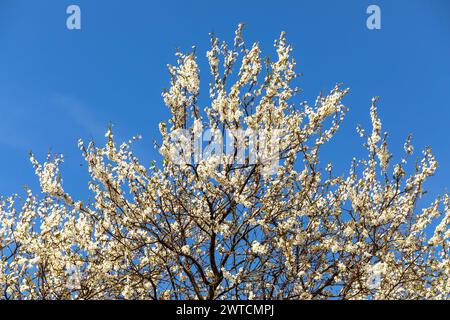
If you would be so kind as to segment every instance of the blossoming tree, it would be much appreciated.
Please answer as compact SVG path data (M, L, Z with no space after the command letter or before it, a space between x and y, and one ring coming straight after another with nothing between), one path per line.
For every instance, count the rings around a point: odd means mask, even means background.
M50 156L42 165L31 154L31 160L40 181L42 196L27 190L26 197L13 196L0 199L0 286L2 299L322 299L331 298L354 299L447 299L450 292L449 227L450 221L450 199L447 195L432 202L429 207L418 208L425 180L436 172L437 164L429 148L409 170L413 148L408 137L404 147L405 155L400 163L393 164L374 98L370 110L372 131L357 130L366 140L367 157L353 161L347 174L336 175L331 164L320 168L319 149L332 138L342 122L346 109L341 102L348 90L337 85L326 95L320 95L313 105L298 102L298 90L293 86L295 61L283 32L275 44L277 55L273 61L262 59L259 45L245 46L240 25L231 47L211 35L211 48L207 53L211 76L208 107L199 106L200 80L196 54L177 53L177 66L169 66L171 86L162 96L172 115L169 122L160 124L162 164L144 167L132 153L131 145L134 140L118 145L109 128L105 147L99 148L93 143L78 143L89 168L91 200L82 202L65 192L59 172L62 156ZM268 147L271 161L269 167L263 156L252 159L240 150L250 147L251 139L237 137L237 132L258 131L258 138L277 132L278 139ZM193 146L196 141L188 136L174 141L174 134L179 129L199 135L205 127L210 130L210 139L200 140L200 147L210 151L208 156L196 157L187 152L179 162L180 150L176 144ZM227 152L222 152L221 141L226 132L235 140Z

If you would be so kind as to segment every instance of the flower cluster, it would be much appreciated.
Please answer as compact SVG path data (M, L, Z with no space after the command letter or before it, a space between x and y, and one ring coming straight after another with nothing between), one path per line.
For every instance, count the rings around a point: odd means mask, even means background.
M63 156L51 156L41 165L32 154L31 161L40 182L41 195L27 189L24 199L16 195L0 198L0 291L3 299L364 299L450 299L450 262L449 251L450 199L447 194L424 208L418 207L424 192L424 182L436 172L437 163L430 149L426 149L415 165L409 166L414 149L409 136L405 144L405 155L398 164L393 161L377 110L377 99L373 99L370 111L372 130L368 133L360 127L357 132L365 139L366 157L353 160L348 173L336 174L331 163L321 168L320 149L337 132L347 110L342 101L349 90L337 84L326 94L319 95L313 105L301 100L296 86L295 62L284 33L275 42L276 59L263 59L259 44L245 47L240 24L232 47L211 35L211 48L206 55L210 69L209 104L204 108L200 106L200 73L195 52L186 54L177 53L177 66L168 66L171 77L170 88L163 93L164 101L171 113L170 122L160 124L162 165L143 166L132 152L132 143L140 137L118 145L110 128L106 135L107 143L103 148L80 140L79 147L90 171L89 200L77 200L65 192L59 170ZM179 129L193 130L194 136L205 128L210 128L211 137L203 147L210 155L196 161L179 163L172 160L178 149L172 138ZM251 139L243 139L236 133L248 130L260 132L262 136L277 132L280 138L270 152L279 161L276 169L268 172L264 163L252 160L249 155L238 151L251 146ZM223 132L237 135L229 153L212 147L223 138ZM195 145L195 139L185 138L177 143Z

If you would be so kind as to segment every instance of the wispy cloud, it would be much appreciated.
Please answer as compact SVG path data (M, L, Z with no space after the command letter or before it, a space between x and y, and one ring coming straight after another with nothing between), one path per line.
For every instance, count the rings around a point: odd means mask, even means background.
M32 96L7 98L4 97L0 99L0 144L7 147L21 151L26 151L40 147L45 148L52 148L56 144L61 145L63 138L68 144L81 137L89 137L97 140L102 136L107 124L103 122L97 121L95 113L90 110L87 105L78 99L68 95L58 94L54 94L46 97L30 97Z
M85 132L87 134L95 138L97 138L101 136L105 128L106 124L102 122L97 121L95 116L84 103L77 99L73 97L65 95L59 94L55 94L51 99L53 107L60 112L66 115L69 121L70 121L81 127Z

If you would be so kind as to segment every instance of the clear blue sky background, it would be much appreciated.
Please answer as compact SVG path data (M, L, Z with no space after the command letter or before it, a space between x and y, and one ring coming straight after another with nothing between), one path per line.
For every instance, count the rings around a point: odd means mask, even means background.
M65 153L64 180L67 191L81 196L85 195L86 171L76 146L77 138L101 140L109 122L113 122L118 139L127 139L140 132L145 139L137 145L137 153L148 163L158 155L152 146L153 139L159 139L157 124L169 116L162 102L161 90L168 85L167 63L175 63L174 51L178 47L185 51L197 44L202 70L207 72L204 53L209 44L208 32L214 31L221 39L232 40L238 22L246 23L244 35L248 42L259 41L267 54L274 54L272 43L282 30L287 32L288 41L293 45L299 71L304 73L299 84L305 91L302 98L312 102L320 90L329 90L336 82L342 82L352 90L344 102L350 109L341 131L324 151L324 159L333 159L339 170L347 170L352 156L364 154L354 127L359 123L368 128L371 96L382 96L379 105L384 127L391 135L391 149L400 157L406 134L413 132L416 151L428 145L432 147L440 164L439 172L427 185L432 194L442 194L449 185L450 171L449 129L450 109L450 0L399 1L360 0L348 1L218 1L70 0L0 0L0 194L5 195L20 192L24 184L36 187L36 181L26 153L31 149L42 160L49 150ZM71 4L80 5L82 12L82 31L66 30L66 7ZM382 29L371 31L366 28L366 9L369 4L378 4L382 11Z

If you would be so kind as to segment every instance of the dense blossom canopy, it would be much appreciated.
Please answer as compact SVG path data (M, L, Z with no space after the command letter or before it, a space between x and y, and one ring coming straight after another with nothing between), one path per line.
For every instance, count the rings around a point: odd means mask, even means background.
M177 53L177 66L168 66L171 77L170 88L163 93L163 99L171 113L170 122L160 124L162 164L144 167L132 153L131 144L139 137L118 145L110 128L106 134L107 142L103 148L80 141L79 145L89 169L92 198L86 202L75 199L64 190L59 170L64 157L50 155L42 165L31 154L31 160L40 181L42 196L27 190L26 197L13 196L0 199L0 292L3 299L320 299L331 298L354 299L447 299L450 293L450 269L449 248L450 200L447 194L422 209L416 204L424 193L423 184L436 171L437 163L430 149L426 149L417 161L412 156L414 151L409 137L404 145L405 155L399 163L393 163L377 112L377 99L373 99L370 111L372 129L367 134L361 127L357 130L364 139L367 156L350 164L348 173L337 175L331 163L323 167L319 161L319 150L338 130L346 111L342 101L348 90L337 84L328 94L319 96L313 105L299 100L299 91L293 84L298 74L293 70L296 64L284 34L275 42L276 56L274 60L262 58L259 45L245 46L240 25L231 46L211 35L211 49L206 53L211 75L208 107L199 107L200 75L196 53ZM198 135L206 128L210 130L212 139L200 141L205 150L225 135L250 130L261 136L277 132L276 149L268 148L272 159L276 154L277 164L268 166L261 158L251 161L240 149L249 147L250 139L237 139L230 152L222 152L217 148L208 155L195 159L189 154L178 162L179 151L173 133L181 129ZM179 143L190 146L194 140L184 137Z

